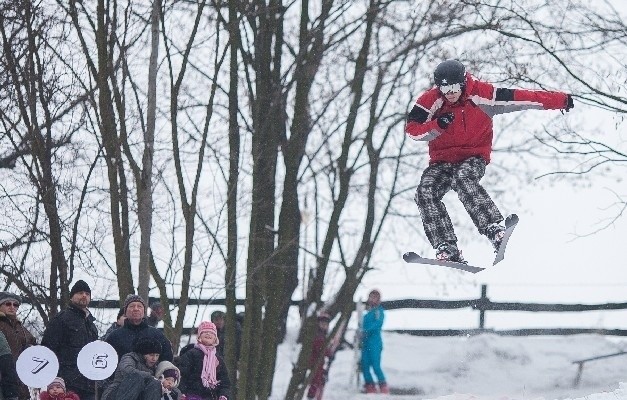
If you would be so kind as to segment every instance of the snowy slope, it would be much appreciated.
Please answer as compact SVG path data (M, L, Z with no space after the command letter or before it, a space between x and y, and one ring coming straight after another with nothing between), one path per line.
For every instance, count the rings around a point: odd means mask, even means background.
M506 337L490 334L467 337L448 337L430 338L390 333L384 333L383 368L394 394L388 397L396 399L480 400L487 399L547 399L585 398L589 400L627 400L627 379L627 354L586 363L579 386L575 388L573 384L577 373L577 366L573 361L617 352L627 349L627 340L594 335L523 337ZM324 396L325 400L362 399L384 399L389 396L360 394L355 384L350 382L353 362L353 353L350 349L338 352L331 370ZM291 368L298 346L292 343L280 346L273 398L281 399L289 380Z

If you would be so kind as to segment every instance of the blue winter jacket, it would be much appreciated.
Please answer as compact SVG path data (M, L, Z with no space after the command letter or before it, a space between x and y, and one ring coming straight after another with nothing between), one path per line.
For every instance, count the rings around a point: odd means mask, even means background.
M384 311L383 306L379 305L369 310L364 317L363 322L362 351L381 351L383 347L381 332L384 319Z

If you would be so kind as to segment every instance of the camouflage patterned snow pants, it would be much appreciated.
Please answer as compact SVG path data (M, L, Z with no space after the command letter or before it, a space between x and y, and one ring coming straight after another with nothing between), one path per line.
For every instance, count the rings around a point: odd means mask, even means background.
M502 221L503 217L495 204L479 182L485 173L486 163L481 157L473 157L458 163L437 163L429 165L423 172L420 183L416 191L415 200L421 215L425 233L433 248L445 241L457 242L457 238L451 221L442 199L447 192L452 189L457 193L459 199L472 219L480 234L484 234L489 224Z

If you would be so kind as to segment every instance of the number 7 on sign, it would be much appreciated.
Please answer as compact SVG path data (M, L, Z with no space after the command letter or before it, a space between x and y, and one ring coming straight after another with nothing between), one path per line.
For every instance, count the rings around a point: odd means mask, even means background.
M49 364L49 361L45 359L41 359L37 357L33 357L32 360L38 364L31 371L31 373L36 374L40 372L43 369Z

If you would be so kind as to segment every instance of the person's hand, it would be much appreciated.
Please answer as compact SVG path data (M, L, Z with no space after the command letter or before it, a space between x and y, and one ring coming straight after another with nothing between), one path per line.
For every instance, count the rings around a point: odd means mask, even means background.
M220 396L218 400L228 400L226 396Z
M442 129L445 129L453 122L454 118L454 114L449 112L440 116L437 118L437 122L438 126Z
M574 102L572 96L573 95L568 94L567 96L565 110L567 112L569 112L570 109L574 108Z

